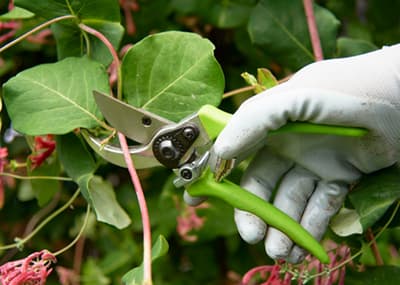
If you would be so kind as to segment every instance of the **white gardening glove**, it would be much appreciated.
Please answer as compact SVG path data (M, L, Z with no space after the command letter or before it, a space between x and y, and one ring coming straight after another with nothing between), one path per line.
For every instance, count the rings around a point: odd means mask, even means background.
M349 184L356 182L363 173L370 173L394 164L399 160L400 138L400 44L363 55L341 59L327 60L311 64L301 70L287 82L253 97L245 102L236 112L229 123L219 136L214 146L214 154L223 159L232 159L253 151L258 151L245 173L241 183L242 187L266 200L270 200L273 190L278 187L273 201L274 205L296 220L317 239L321 239L327 228L330 219L340 208L348 191ZM293 245L292 241L276 229L269 228L256 216L236 209L235 220L239 231L243 239L250 243L255 243L265 238L266 253L273 259L285 259L290 262L296 263L302 260L306 254L303 249ZM290 121L304 121L322 124L368 128L369 133L363 137L351 137L324 135L298 134L278 134L269 136L268 131L278 129Z

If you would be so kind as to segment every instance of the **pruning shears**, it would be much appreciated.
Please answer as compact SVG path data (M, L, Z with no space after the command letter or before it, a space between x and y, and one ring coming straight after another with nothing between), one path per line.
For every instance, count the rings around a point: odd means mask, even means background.
M189 194L194 197L212 196L223 200L236 208L253 213L271 226L283 232L297 244L307 250L324 263L329 263L329 257L319 242L314 239L311 234L290 217L269 203L243 189L239 186L225 179L235 165L235 160L219 160L213 173L209 168L208 162L213 141L218 135L231 118L231 114L225 112L211 105L205 105L197 112L176 123L140 108L135 107L106 94L94 91L95 100L100 110L110 125L130 139L138 143L128 148L136 168L140 169L161 166L174 170L177 176L173 184L178 187L184 187ZM366 133L365 129L297 122L292 122L277 130L270 132L269 135L286 132L290 132L352 136L362 136ZM83 135L90 146L102 157L113 164L126 167L122 149L118 145L104 144L101 139L86 131L82 131Z

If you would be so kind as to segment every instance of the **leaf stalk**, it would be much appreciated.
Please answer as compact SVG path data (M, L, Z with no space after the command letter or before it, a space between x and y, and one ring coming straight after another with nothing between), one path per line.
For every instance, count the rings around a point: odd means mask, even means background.
M77 17L70 15L65 15L63 16L57 17L45 22L22 35L0 48L0 53L4 52L4 51L13 46L17 44L33 34L49 26L54 23L69 19L73 19Z

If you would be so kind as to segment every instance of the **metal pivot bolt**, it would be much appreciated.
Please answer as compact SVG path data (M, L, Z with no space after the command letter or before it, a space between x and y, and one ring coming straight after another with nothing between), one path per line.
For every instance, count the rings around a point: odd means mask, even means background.
M176 149L171 140L165 140L161 142L159 147L161 155L166 159L173 159L179 156L179 151Z

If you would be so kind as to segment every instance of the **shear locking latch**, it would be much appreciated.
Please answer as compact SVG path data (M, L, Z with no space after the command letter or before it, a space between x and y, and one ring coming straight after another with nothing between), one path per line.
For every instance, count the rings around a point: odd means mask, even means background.
M175 178L173 182L176 187L178 188L187 185L196 180L201 176L206 166L210 155L208 151L206 153L197 159L191 162L185 164L180 167L177 171L177 178Z

